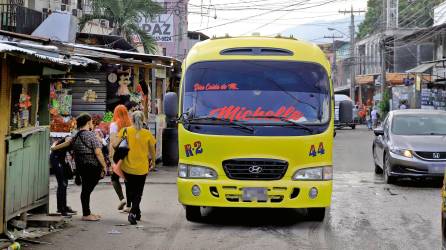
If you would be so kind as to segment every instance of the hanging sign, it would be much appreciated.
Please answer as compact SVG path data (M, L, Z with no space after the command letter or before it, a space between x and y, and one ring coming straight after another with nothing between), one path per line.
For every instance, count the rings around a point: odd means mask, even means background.
M174 42L174 26L173 19L175 15L169 14L160 14L152 19L149 17L140 17L140 23L139 21L140 26L144 32L153 37L156 42Z

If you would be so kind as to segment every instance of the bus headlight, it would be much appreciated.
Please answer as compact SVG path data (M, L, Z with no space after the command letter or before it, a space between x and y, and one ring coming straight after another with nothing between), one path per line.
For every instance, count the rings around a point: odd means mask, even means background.
M332 166L326 166L322 167L314 167L301 169L297 170L293 176L293 180L332 180L333 178L333 170Z
M218 176L216 171L210 168L202 166L191 165L183 164L179 164L178 171L178 176L181 178L202 179L217 179L217 175Z

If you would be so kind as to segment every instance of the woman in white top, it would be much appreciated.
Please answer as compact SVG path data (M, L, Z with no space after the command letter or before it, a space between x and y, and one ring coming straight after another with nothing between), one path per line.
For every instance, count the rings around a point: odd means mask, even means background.
M119 137L118 136L119 131L123 128L130 127L132 124L126 106L122 105L117 105L114 110L113 121L110 125L110 150L109 148L110 154L110 161L113 162L114 148L112 146L118 144ZM112 173L111 180L113 186L118 196L120 203L117 210L122 210L127 203L126 209L125 207L124 212L129 212L131 205L125 200L119 178L120 178L116 173Z

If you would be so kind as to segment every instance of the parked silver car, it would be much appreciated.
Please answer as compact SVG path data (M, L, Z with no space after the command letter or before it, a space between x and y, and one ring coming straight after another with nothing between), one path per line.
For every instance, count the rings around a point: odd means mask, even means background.
M386 183L392 183L399 177L426 177L443 178L446 165L446 112L434 110L412 110L399 110L390 112L380 127L374 130L376 136L372 148L375 167L375 173L379 174L383 173Z

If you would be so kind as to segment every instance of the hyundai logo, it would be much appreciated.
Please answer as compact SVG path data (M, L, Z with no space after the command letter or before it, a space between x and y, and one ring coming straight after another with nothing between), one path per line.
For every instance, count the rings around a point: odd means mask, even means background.
M264 169L260 166L255 165L250 167L249 167L248 171L251 173L256 174L261 173L263 170Z
M436 159L440 159L440 153L433 153L433 158Z

